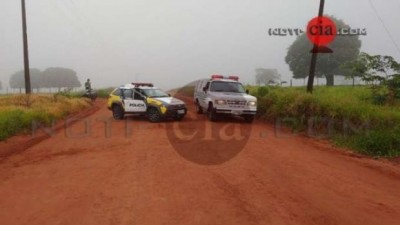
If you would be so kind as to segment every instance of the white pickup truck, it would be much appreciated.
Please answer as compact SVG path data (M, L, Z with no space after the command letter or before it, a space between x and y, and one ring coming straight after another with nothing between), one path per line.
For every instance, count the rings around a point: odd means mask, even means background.
M202 114L200 113L206 112L210 120L213 121L217 120L219 115L223 114L227 115L242 116L246 122L252 122L257 112L257 98L248 94L248 92L239 81L239 77L233 76L212 75L210 79L206 79L198 81L195 87L194 94L194 102L196 106L197 113Z

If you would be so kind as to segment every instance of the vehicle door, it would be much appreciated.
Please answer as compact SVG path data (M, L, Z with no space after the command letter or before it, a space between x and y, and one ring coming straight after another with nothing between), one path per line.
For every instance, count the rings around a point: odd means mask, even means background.
M125 89L122 94L123 102L125 110L125 112L145 112L146 110L146 105L143 100L143 97L139 98L135 93L137 93L132 89ZM135 98L136 96L136 100Z
M202 82L204 83L200 86L200 90L198 92L199 99L199 103L202 108L208 108L208 103L207 98L209 91L210 82L209 81L207 82Z
M139 90L135 89L133 91L133 106L134 106L136 111L134 112L145 112L147 111L147 107L146 98Z

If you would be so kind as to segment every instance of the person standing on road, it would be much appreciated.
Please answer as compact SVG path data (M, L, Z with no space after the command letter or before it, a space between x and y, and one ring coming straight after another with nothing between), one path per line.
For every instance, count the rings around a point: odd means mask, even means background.
M85 86L86 92L90 92L91 90L91 84L90 79L87 79L86 83L85 81Z

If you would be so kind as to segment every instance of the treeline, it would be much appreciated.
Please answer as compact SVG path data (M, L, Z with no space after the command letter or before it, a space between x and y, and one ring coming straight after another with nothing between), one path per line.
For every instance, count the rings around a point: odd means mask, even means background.
M47 68L46 70L42 71L38 69L30 69L31 88L36 89L38 93L42 88L58 88L59 92L63 88L71 89L72 88L81 87L81 83L78 78L77 74L74 70L66 68L54 67L56 68ZM24 71L22 70L11 75L9 82L10 88L21 89L25 88L25 84Z

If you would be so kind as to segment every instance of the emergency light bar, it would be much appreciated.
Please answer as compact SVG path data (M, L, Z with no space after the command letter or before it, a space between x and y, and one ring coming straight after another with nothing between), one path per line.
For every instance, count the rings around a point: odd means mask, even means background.
M133 86L138 87L142 86L153 87L153 84L151 83L131 83Z
M217 75L213 75L212 74L211 79L228 79L238 81L239 79L239 77L237 76L229 76Z
M222 79L225 77L222 75L213 75L212 74L211 79Z
M228 76L228 80L229 79L237 81L239 80L239 77L237 76Z

